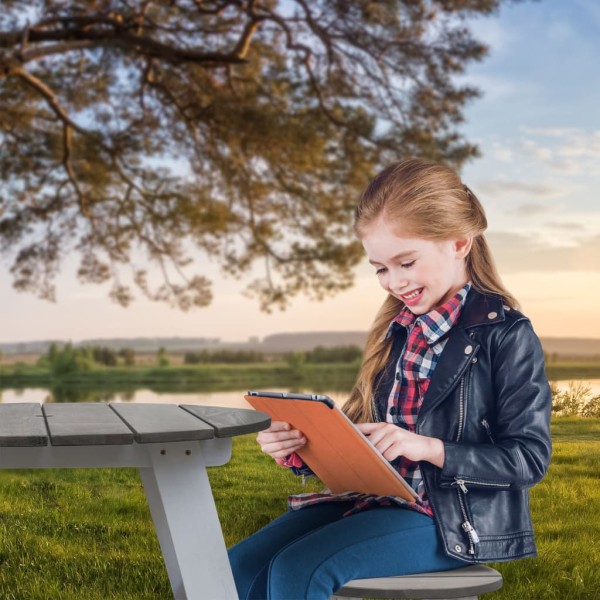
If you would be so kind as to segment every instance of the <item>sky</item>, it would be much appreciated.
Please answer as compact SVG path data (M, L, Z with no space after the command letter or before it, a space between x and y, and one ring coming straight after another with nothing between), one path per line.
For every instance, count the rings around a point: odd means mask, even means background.
M470 66L460 80L480 87L484 95L467 106L461 130L468 140L478 144L483 155L462 168L462 179L477 195L486 210L489 225L486 235L505 285L519 301L539 337L600 338L600 311L596 310L600 289L600 100L600 3L596 0L545 0L505 5L497 15L470 23L476 36L491 45L487 59ZM0 310L3 315L0 342L56 339L77 341L90 338L188 336L240 341L282 332L367 330L385 295L366 259L356 270L356 286L320 303L300 296L285 311L261 312L256 301L242 296L243 282L223 278L214 266L207 264L205 274L214 280L212 305L185 313L138 298L128 309L110 302L105 286L79 285L75 279L76 262L66 262L57 281L57 303L51 303L13 291L8 266L0 263Z

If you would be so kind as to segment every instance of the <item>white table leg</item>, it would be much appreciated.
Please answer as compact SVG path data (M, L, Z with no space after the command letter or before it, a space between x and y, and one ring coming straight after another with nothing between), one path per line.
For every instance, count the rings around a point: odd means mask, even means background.
M159 444L153 444L149 450L152 467L139 469L174 594L176 600L237 600L237 594L216 509L205 466L211 458L203 456L202 442L168 443L162 450Z

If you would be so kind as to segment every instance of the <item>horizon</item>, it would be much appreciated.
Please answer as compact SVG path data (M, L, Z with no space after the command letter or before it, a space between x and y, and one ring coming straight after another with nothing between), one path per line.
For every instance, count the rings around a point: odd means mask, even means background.
M368 330L306 330L273 332L262 337L256 336L250 336L246 339L223 340L224 339L194 335L187 336L181 335L147 335L92 337L86 337L78 339L66 338L39 338L24 340L14 340L0 341L0 346L11 345L55 342L80 344L83 342L109 340L133 340L176 339L185 340L200 339L212 341L221 344L232 344L263 343L267 338L282 335L312 335L335 334L367 334ZM539 338L545 340L570 340L600 342L600 337L593 337L540 335Z

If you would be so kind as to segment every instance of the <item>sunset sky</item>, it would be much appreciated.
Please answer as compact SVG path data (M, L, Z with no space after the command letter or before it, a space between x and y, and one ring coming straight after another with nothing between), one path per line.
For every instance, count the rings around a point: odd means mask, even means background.
M477 194L487 212L489 227L487 235L505 284L519 300L539 336L600 337L600 312L597 308L600 284L600 75L596 57L600 56L600 4L597 0L544 0L505 6L499 16L474 21L472 26L477 36L491 44L491 54L481 63L470 67L463 79L480 87L485 95L467 106L462 130L468 139L479 144L483 156L464 167L462 178ZM207 336L233 342L280 332L367 329L385 295L366 260L357 270L356 287L319 304L299 296L285 312L261 313L256 302L240 295L244 283L221 278L217 270L208 264L206 274L215 280L212 306L185 313L139 299L126 310L109 301L105 286L78 286L74 276L76 262L66 262L57 283L58 301L54 305L13 291L6 261L1 264L0 303L3 319L0 341L100 338L104 337Z

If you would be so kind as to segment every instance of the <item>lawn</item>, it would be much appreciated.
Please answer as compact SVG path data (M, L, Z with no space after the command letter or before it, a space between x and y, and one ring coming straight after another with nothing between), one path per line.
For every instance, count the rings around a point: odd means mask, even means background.
M167 599L171 597L169 584L139 478L135 470L88 470L0 471L0 597L7 600L37 599L42 600ZM548 477L532 490L531 506L535 522L539 553L537 558L494 565L505 577L504 589L484 596L492 600L600 599L600 419L563 417L553 419L554 454ZM229 465L209 470L226 541L229 545L251 533L285 510L286 494L318 488L317 482L309 482L304 489L300 480L274 464L271 459L260 453L252 435L234 439L233 457Z

